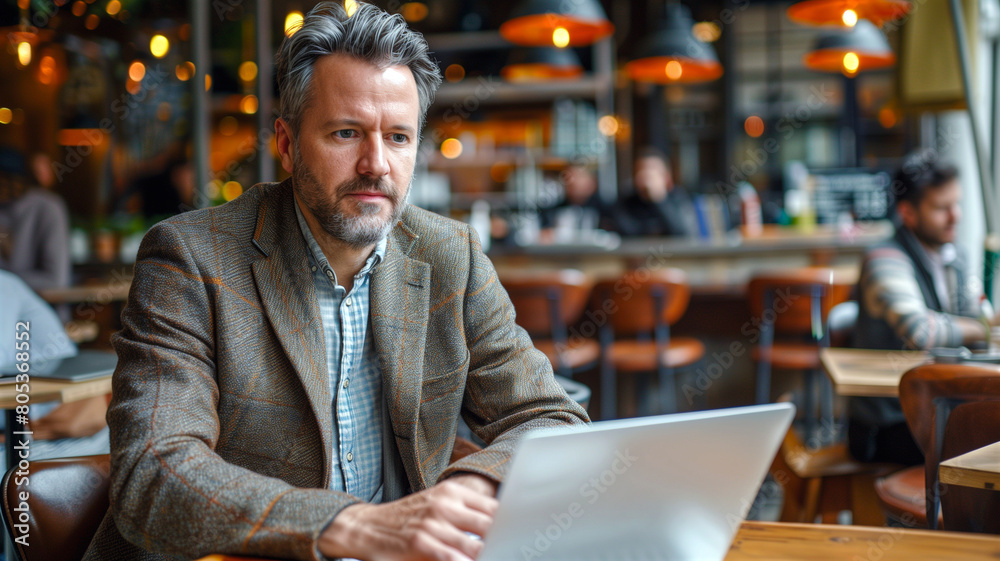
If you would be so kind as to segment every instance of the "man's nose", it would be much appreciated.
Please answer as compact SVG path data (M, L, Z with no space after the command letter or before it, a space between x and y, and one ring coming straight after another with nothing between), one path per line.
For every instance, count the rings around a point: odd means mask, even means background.
M390 169L386 156L384 144L381 137L376 135L369 135L361 147L362 153L358 162L358 173L372 177L381 177L387 175Z

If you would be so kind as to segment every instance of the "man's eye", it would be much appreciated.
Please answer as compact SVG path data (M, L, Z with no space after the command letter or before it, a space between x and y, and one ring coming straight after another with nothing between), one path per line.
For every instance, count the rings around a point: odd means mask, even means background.
M346 139L354 137L355 131L350 129L343 130L339 130L334 133L337 137Z
M402 144L402 143L406 143L408 140L408 136L404 134L400 133L394 133L392 136L393 141Z

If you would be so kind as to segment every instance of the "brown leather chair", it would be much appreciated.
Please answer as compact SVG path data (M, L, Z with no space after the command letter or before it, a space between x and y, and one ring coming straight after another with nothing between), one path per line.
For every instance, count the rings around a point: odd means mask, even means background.
M506 274L500 279L510 297L516 313L516 323L529 332L536 348L547 355L556 373L571 379L574 372L597 365L600 353L600 347L597 341L575 333L571 337L568 328L578 322L585 310L593 283L589 276L577 270L565 270Z
M902 525L937 529L941 520L949 530L974 530L978 525L967 525L969 517L960 515L951 521L940 516L939 511L943 491L938 479L938 467L941 461L996 441L999 434L989 420L996 420L998 415L984 415L981 419L973 417L973 413L1000 407L1000 369L966 364L929 364L916 367L905 373L900 382L899 390L902 407L909 429L925 456L925 465L912 467L882 478L877 483L876 489L885 514ZM956 417L956 421L951 429L954 440L945 445L952 413L962 404L989 400L990 404L962 410ZM969 494L952 486L947 486L947 493L968 499ZM987 525L993 529L997 529L997 519ZM967 433L961 438L956 437L963 429ZM960 500L955 508L964 508Z
M1000 441L1000 401L989 400L959 404L953 409L946 425L941 456L943 461ZM941 505L944 530L1000 534L1000 494L996 490L978 489L955 485L941 484Z
M705 347L701 341L688 337L671 337L670 327L680 319L686 310L690 299L690 290L685 273L678 269L668 268L656 270L639 269L628 272L623 278L600 282L594 289L591 305L595 318L604 319L599 326L602 352L601 379L601 419L611 419L617 417L617 373L656 372L658 376L660 412L674 412L677 407L676 391L674 373L675 369L693 365L705 356Z
M757 274L748 283L748 296L751 313L759 324L760 334L759 343L753 350L753 355L758 364L755 397L757 403L770 403L771 373L773 368L806 371L803 411L810 432L815 419L814 388L820 372L819 348L824 342L824 327L831 308L849 299L851 285L836 283L832 268L807 267L785 271ZM823 402L830 402L829 386L824 385Z
M8 471L2 480L3 496L2 512L7 534L11 536L18 561L78 561L82 558L109 507L109 454L72 458L32 461L30 465L30 487L28 478L18 476L16 467ZM29 536L28 547L12 539L24 534ZM20 499L21 492L29 495L26 512ZM26 525L26 531L19 525Z

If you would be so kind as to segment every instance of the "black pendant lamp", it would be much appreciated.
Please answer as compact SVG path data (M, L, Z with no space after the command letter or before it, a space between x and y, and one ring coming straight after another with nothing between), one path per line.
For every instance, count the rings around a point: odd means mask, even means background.
M896 56L882 32L869 20L859 20L855 26L846 31L833 32L822 36L818 39L814 49L805 56L804 63L806 67L821 72L842 73L850 78L860 72L893 66L896 61Z
M704 82L715 80L722 76L723 68L713 48L695 37L692 31L694 22L687 7L676 3L669 3L666 7L666 18L657 31L643 39L636 50L636 57L626 65L626 71L632 80L665 84L684 84Z
M586 46L613 34L614 26L608 19L601 4L596 0L522 0L514 9L509 19L500 26L500 34L510 42L525 46L553 46L563 48L569 46Z
M884 22L898 19L906 15L911 9L911 3L906 0L806 0L790 6L787 11L788 18L797 23L808 25L835 25L853 27L860 21L866 19L871 21L877 26L881 26Z
M579 58L572 49L563 49L552 47L533 47L513 50L506 65L501 70L501 76L506 80L513 82L525 82L574 79L582 75L583 71Z

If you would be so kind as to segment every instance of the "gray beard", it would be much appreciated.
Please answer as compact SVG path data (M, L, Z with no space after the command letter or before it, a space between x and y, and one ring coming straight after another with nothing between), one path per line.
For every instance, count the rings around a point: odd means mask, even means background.
M398 222L402 214L405 200L410 188L409 184L402 197L396 195L394 190L384 179L372 180L364 176L359 176L337 186L333 199L327 197L311 169L304 165L297 150L294 155L293 186L298 197L318 221L322 229L329 235L355 249L361 249L372 246L387 236L392 227ZM355 204L360 216L349 216L337 210L337 204L349 194L364 190L377 191L388 196L392 207L390 216L385 221L378 216L382 205L360 201L346 204Z

